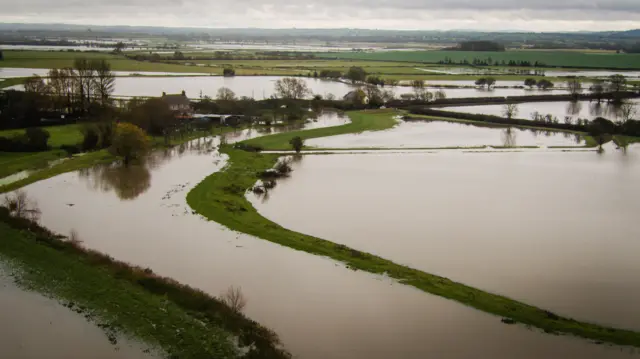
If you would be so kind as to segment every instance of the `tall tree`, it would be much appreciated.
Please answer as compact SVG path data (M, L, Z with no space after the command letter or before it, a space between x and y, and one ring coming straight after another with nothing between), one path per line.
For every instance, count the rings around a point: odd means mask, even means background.
M82 112L85 112L88 108L90 101L92 92L93 84L94 69L92 68L91 63L88 59L83 57L79 57L74 60L74 67L76 71L77 76L76 76L79 93L80 101L80 107Z
M595 96L598 102L599 103L600 103L603 97L605 90L604 84L602 80L594 80L592 85L589 89L591 93Z
M230 89L226 87L222 87L218 89L216 98L217 100L230 101L236 100L236 94Z
M615 101L620 101L620 96L621 92L625 90L627 82L626 78L623 75L617 74L609 77L609 89L613 95Z
M293 78L284 78L276 81L275 88L276 95L280 98L287 99L302 99L309 95L310 91L305 81L301 79Z
M354 66L349 69L346 75L347 79L351 80L352 83L361 82L365 81L367 74L365 70L361 67L356 67Z
M506 118L511 119L516 116L517 116L519 110L517 104L507 104L505 105L504 105L502 113Z
M141 128L129 123L119 123L116 128L112 144L110 148L111 153L122 158L125 166L128 166L132 160L140 159L149 149L149 141L145 132Z
M104 105L108 104L109 99L115 88L115 76L111 69L110 63L104 59L99 59L91 62L91 67L95 72L95 76L93 79L94 92L99 99L101 104Z
M574 77L575 78L570 78L567 82L567 87L571 95L576 99L583 90L582 84L579 79Z

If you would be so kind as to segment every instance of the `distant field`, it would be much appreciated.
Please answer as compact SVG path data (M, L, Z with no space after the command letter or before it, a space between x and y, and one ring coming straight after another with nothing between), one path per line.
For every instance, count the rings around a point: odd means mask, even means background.
M635 69L640 69L640 54L591 53L571 51L537 51L530 50L526 51L486 52L442 51L398 51L363 53L356 52L328 53L314 53L317 57L324 58L368 60L387 61L398 61L436 63L448 57L457 62L467 60L471 62L474 58L485 59L490 57L494 61L520 61L541 62L548 66L588 68Z
M83 57L91 59L105 59L110 62L114 71L145 71L168 72L186 72L221 73L221 69L212 68L160 63L142 62L128 59L123 56L109 54L85 52L80 53L76 52L48 51L26 51L4 50L4 60L0 62L0 67L39 68L57 68L72 67L75 58L79 57Z

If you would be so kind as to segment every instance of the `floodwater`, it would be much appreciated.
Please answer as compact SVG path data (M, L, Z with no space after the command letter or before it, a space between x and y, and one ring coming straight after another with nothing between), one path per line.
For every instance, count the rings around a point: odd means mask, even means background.
M513 128L481 126L452 122L424 120L426 121L400 121L393 129L382 131L369 131L357 134L349 134L305 140L305 145L323 148L393 148L438 147L498 146L580 146L583 142L582 137L567 133L553 132Z
M248 301L245 314L278 332L286 347L297 357L314 359L341 358L385 359L392 357L411 358L476 358L480 352L486 358L629 358L629 349L597 345L577 338L548 335L522 327L502 324L498 318L394 282L384 277L347 269L341 264L325 258L311 255L226 229L193 213L186 203L185 194L205 177L223 167L227 160L214 149L217 141L201 139L171 150L156 152L146 171L118 171L123 175L107 174L100 168L65 174L25 187L29 196L37 200L42 213L42 224L58 233L68 233L75 228L87 247L101 251L121 260L142 266L216 296L231 286L240 286ZM258 135L245 130L229 136L229 142Z
M640 229L633 225L640 210L640 190L637 185L640 175L640 147L630 147L626 155L609 144L603 154L592 151L569 152L533 151L499 153L452 151L432 153L305 156L294 164L292 176L279 182L266 199L249 195L255 207L266 217L287 228L379 255L390 260L492 292L501 294L574 318L612 326L640 330L640 311L636 310L640 297L640 283L637 279L640 265L636 255L640 250Z
M514 117L522 119L532 119L532 115L536 112L543 116L550 114L558 118L559 122L564 122L565 117L570 117L574 122L578 119L583 119L592 120L598 117L603 117L615 121L619 119L619 107L608 103L604 101L599 104L595 101L579 101L575 102L537 102L517 104L518 108L518 114ZM490 115L503 116L504 105L479 105L477 106L458 106L441 108L441 110L458 112L484 114ZM632 99L628 101L640 106L640 99Z
M137 343L130 342L124 338L119 338L116 345L111 344L107 336L100 328L86 320L83 315L76 313L52 299L47 298L36 293L23 290L15 286L12 279L0 262L0 309L0 344L0 357L10 359L63 359L78 358L115 359L154 358L152 354L144 353L144 349Z
M608 77L614 75L622 75L626 77L633 78L640 77L640 71L583 71L558 71L553 70L549 71L545 71L545 76L558 77L567 77L571 76L582 77L597 77L601 78Z

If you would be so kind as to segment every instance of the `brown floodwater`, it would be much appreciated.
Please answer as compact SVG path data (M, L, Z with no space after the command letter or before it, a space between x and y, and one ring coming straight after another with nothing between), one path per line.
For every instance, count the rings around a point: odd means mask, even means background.
M568 133L541 131L534 129L527 129L481 126L461 123L438 121L399 121L398 125L391 129L383 131L368 131L356 134L349 134L311 139L306 141L305 145L323 148L398 148L437 147L501 146L580 146L584 142L581 136Z
M625 358L638 355L634 349L597 345L578 338L548 335L522 327L502 324L499 318L394 282L387 278L345 268L342 264L326 258L312 255L229 230L194 213L186 203L185 195L199 182L225 165L226 159L210 147L217 143L200 140L172 150L156 153L143 174L115 170L111 174L103 168L65 174L25 187L28 195L37 200L42 212L42 224L55 231L66 234L75 229L86 246L106 253L118 259L142 266L214 295L222 293L230 286L240 286L248 301L245 314L278 332L286 347L298 358L364 358L368 359L399 358L543 358ZM347 218L360 214L339 211ZM115 179L117 172L131 178ZM246 132L234 138L249 137Z
M284 227L370 252L403 264L580 319L623 328L640 329L640 282L637 277L640 267L637 255L640 251L640 229L633 225L640 210L640 147L630 147L626 155L609 144L604 153L531 151L494 153L451 151L427 153L306 156L296 163L291 177L280 181L266 199L249 196L260 213Z
M144 348L138 343L132 342L124 338L118 338L118 342L114 345L110 343L106 335L100 328L86 320L83 315L76 313L54 300L33 292L23 290L15 286L12 279L7 273L8 269L3 269L0 262L0 358L13 359L82 359L86 358L105 359L131 359L154 358L152 354L144 352Z

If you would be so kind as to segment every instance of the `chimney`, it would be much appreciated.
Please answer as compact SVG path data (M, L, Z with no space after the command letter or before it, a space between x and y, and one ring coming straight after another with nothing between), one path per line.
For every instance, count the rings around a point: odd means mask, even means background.
M186 97L186 93L185 90L182 90L182 96L185 97Z
M166 96L166 92L162 92L162 97L165 97Z

